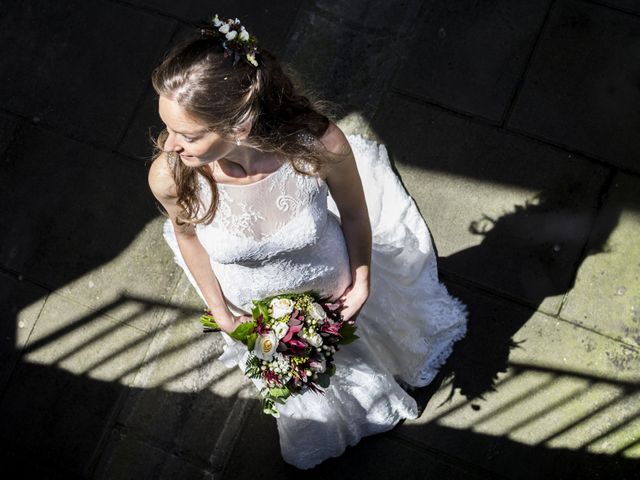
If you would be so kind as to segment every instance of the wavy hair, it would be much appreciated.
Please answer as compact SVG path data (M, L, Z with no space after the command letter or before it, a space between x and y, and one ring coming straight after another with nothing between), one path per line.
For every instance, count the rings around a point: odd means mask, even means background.
M300 174L318 173L330 158L317 141L326 131L330 124L329 103L311 99L302 89L291 71L287 72L273 54L262 48L257 56L258 68L241 60L234 64L231 58L225 57L223 47L219 40L205 35L176 46L152 73L152 84L157 94L176 101L189 116L222 136L232 137L234 130L246 122L250 122L250 132L244 144L264 152L274 152L290 162ZM168 154L177 193L177 202L182 210L177 219L178 223L200 224L212 222L217 208L218 198L216 182L207 166L189 167L181 162L175 152L164 152L163 147L168 134L164 129L155 141L155 152L151 162L157 160L163 153ZM204 206L198 196L198 175L203 176L211 187L212 200L210 205ZM200 216L201 206L205 213Z

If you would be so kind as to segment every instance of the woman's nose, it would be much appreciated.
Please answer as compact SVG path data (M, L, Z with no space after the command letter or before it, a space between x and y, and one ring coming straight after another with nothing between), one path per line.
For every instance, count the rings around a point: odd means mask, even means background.
M170 133L167 137L165 141L164 148L165 151L179 151L183 148L176 142L176 139L174 135Z

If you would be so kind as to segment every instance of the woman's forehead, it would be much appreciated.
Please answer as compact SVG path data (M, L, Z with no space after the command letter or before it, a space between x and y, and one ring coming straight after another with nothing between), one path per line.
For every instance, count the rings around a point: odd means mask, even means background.
M206 126L189 117L181 106L176 101L163 96L159 96L158 107L159 116L165 125L173 131L179 133L190 133L188 134L200 133L207 130Z

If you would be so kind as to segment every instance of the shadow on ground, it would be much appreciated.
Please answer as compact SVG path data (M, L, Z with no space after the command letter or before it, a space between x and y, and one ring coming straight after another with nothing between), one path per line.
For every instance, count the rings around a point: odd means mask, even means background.
M275 419L260 414L257 399L243 398L236 386L222 395L216 392L237 369L223 370L215 360L221 351L221 338L216 334L203 335L194 319L198 312L180 305L161 304L148 299L123 297L117 302L104 306L98 313L75 318L66 328L53 331L25 348L23 360L17 365L14 377L20 380L1 401L3 467L16 467L25 478L203 478L207 471L222 474L224 478L297 478L301 473L280 459ZM528 411L527 399L531 392L524 391L508 405L517 410L522 403L521 422L500 435L479 433L471 429L447 427L447 419L461 409L474 405L472 400L453 403L446 396L461 383L471 369L479 370L477 362L460 370L456 363L467 347L463 343L433 384L414 393L418 402L433 417L423 424L406 424L387 433L367 438L338 458L329 460L305 475L315 478L360 478L364 475L381 478L394 474L418 479L427 474L456 478L494 478L496 473L512 478L632 478L638 463L624 457L624 451L635 445L623 445L618 453L609 456L586 450L626 425L617 422L588 435L574 450L544 446L567 431L584 429L592 420L584 416L560 429L550 429L535 446L509 438L526 423L558 411L588 389L603 385L618 392L615 397L599 406L593 417L639 396L639 386L572 372L505 363L514 373L492 388L503 389L531 374L546 376L538 390L568 379L583 381L583 390L573 390L541 409ZM79 330L107 322L102 315L125 304L140 306L139 312L159 307L170 313L155 330L123 346L103 341L110 331L129 327L112 321L108 332L103 330L74 347L71 339ZM147 349L147 355L134 363L118 362L130 350L147 343L152 335L158 344ZM48 350L57 352L50 365L40 364L33 360ZM229 416L244 412L230 432L223 432ZM447 439L442 451L424 446L434 439ZM487 387L481 374L477 386L468 387L474 392ZM488 422L498 411L483 415L477 422ZM56 350L55 344L63 340L70 349ZM111 380L99 380L108 370ZM140 371L135 382L130 377ZM475 339L472 330L467 341Z
M445 271L470 271L490 277L500 277L501 284L509 286L508 294L529 308L511 310L508 318L495 318L497 313L489 303L479 304L477 296L469 296L466 291L453 285L449 288L471 308L468 334L458 345L455 353L446 367L454 376L454 387L471 400L481 397L485 393L494 390L494 383L499 372L506 372L510 351L518 346L511 339L540 307L546 298L562 296L571 290L579 264L569 265L559 260L559 251L565 249L580 252L580 258L603 252L609 235L617 224L620 210L611 211L590 238L584 238L595 218L593 209L567 213L567 204L575 204L571 190L563 192L542 193L534 203L515 207L514 212L495 219L486 217L469 225L469 231L483 238L479 245L440 259L440 268ZM487 253L501 251L501 256Z

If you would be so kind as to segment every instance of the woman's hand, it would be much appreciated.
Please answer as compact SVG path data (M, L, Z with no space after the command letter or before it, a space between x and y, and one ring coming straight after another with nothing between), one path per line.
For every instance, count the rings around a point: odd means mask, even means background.
M345 321L351 319L355 320L368 298L369 294L369 287L368 283L362 282L357 282L350 285L338 299L343 303L344 308L341 312Z
M221 321L219 324L221 330L228 334L230 334L242 323L253 321L253 317L250 315L241 315L237 316L235 315L231 315L231 321L223 323Z

